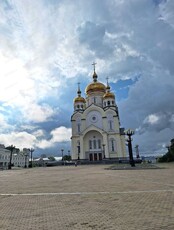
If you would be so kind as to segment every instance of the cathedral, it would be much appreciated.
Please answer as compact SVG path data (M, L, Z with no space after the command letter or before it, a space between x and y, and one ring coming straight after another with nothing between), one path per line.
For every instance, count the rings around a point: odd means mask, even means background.
M94 67L93 82L88 85L85 90L86 98L82 97L80 88L80 84L78 84L77 96L74 100L74 111L71 117L72 131L71 144L72 150L72 160L89 161L117 160L121 158L125 158L126 156L125 137L123 128L120 128L120 122L119 115L114 93L111 92L108 80L106 85L98 81L98 77L95 70L95 63L93 63Z

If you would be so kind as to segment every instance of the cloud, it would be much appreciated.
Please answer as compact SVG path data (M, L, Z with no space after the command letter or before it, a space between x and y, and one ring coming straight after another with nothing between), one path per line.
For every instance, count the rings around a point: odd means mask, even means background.
M11 129L12 128L11 125L9 125L7 120L6 119L5 115L1 114L0 115L0 129L2 133L4 130Z
M12 145L12 144L16 146L18 148L29 148L33 147L36 140L35 136L33 136L33 135L26 132L12 132L8 134L0 134L0 143L2 143L6 146Z
M30 148L32 147L38 149L36 148L43 149L47 149L51 147L54 147L57 143L66 142L70 142L71 133L71 129L62 126L55 129L50 132L50 137L49 139L44 131L44 130L39 129L29 134L29 133L25 131L19 132L15 132L0 134L0 143L2 143L6 146L8 146L12 144L21 149L24 148Z
M37 130L33 132L33 135L38 138L41 138L45 137L45 133L44 130L40 129L37 129Z
M105 29L104 25L98 25L90 21L87 21L77 28L78 37L81 44L83 44L92 51L95 52L95 56L96 56L99 58L106 58L107 56L112 54L113 50L109 44L109 39L107 39L106 32L106 27Z
M142 126L138 128L138 132L141 134L148 131L158 132L163 131L167 128L174 130L173 114L166 113L165 111L157 114L151 114L146 117L143 122Z
M37 143L37 146L42 149L47 148L49 148L55 146L55 144L63 142L70 142L71 132L71 128L67 128L62 126L60 127L59 127L55 129L50 132L51 138L48 140L42 140Z
M37 122L42 122L46 121L54 115L56 111L48 105L46 104L41 105L33 104L35 105L27 106L29 105L25 106L25 107L23 111L24 113L24 118L25 118L29 121L35 122L39 123Z
M174 27L174 17L173 13L174 7L174 2L171 0L167 0L169 1L165 1L161 4L160 5L160 9L159 9L161 14L160 19L165 21L166 22L171 26Z
M16 1L0 1L0 28L1 32L0 43L1 84L0 89L0 122L2 126L2 135L6 135L11 142L15 141L12 136L24 134L24 140L43 149L68 140L71 130L63 126L70 127L69 119L73 111L73 99L76 95L78 81L80 81L82 90L91 81L92 69L91 63L96 60L97 64L96 70L100 81L105 82L108 75L110 84L125 80L134 82L127 89L125 98L117 101L122 125L126 128L134 128L137 132L134 138L138 141L140 148L145 150L150 149L157 150L163 148L165 142L172 137L174 107L172 97L174 89L173 77L174 73L174 67L173 63L174 57L174 19L173 15L174 5L173 0L153 0L149 1L143 0L114 0L108 1L102 0L90 1L72 0L51 1L34 0ZM112 88L115 93L117 99L117 88ZM3 136L3 140L7 143L7 139ZM149 138L155 134L155 138Z
M159 116L156 115L156 114L152 114L150 115L145 119L144 123L151 124L155 124L159 122Z
M61 127L63 126L59 127L55 129L52 131L51 132L52 137L53 135L52 140L53 142L57 142L70 141L71 133L71 128Z

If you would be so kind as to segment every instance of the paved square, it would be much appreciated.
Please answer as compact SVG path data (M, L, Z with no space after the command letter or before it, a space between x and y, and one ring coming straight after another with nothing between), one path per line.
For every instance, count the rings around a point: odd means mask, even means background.
M95 166L63 166L47 168L40 168L0 171L0 229L7 230L49 230L61 230L94 229L101 230L105 229L120 230L159 230L174 230L174 164L165 164L165 169L132 170L104 170L110 166L103 165Z

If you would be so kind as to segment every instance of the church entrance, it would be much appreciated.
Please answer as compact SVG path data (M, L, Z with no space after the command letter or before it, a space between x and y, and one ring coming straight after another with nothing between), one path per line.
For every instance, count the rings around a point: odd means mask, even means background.
M102 146L103 141L103 137L99 131L95 130L92 130L88 132L85 134L83 141L85 143L83 144L85 153L84 156L85 154L84 158L87 160L96 162L97 161L102 161L103 159L103 144ZM91 118L94 122L96 118L96 116L93 116Z
M102 153L89 153L89 161L102 161Z

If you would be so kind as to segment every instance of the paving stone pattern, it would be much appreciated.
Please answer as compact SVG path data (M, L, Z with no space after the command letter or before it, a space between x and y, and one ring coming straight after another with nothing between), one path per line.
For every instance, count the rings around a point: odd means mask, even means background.
M174 230L174 164L166 164L163 169L133 170L105 170L108 166L101 165L93 166L63 166L47 168L40 168L0 171L0 229L5 230L88 230L105 230Z

